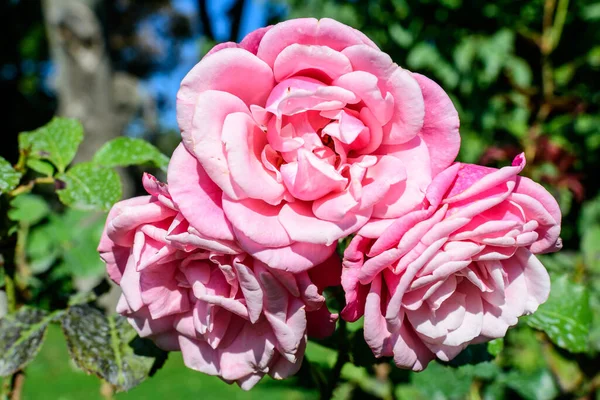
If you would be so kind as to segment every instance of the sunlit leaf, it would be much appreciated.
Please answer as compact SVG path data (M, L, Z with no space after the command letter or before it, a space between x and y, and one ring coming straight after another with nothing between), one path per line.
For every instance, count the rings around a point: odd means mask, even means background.
M0 194L6 193L15 188L18 184L21 178L21 174L13 169L12 165L8 161L1 157L0 158Z
M160 152L156 147L144 140L135 138L123 137L119 137L108 142L103 145L94 156L93 161L98 164L107 167L111 167L137 165L148 163L152 163L156 167L166 170L169 160L165 155Z
M30 132L24 132L19 135L19 146L22 151L29 152L30 157L47 160L56 166L59 172L64 172L66 168L74 158L78 148L83 139L83 127L79 121L72 119L54 117L47 125Z
M11 208L8 212L9 218L14 221L18 221L24 224L32 225L38 222L48 215L50 208L47 202L41 196L29 194L23 194L14 198L10 203Z
M588 337L592 315L589 303L589 294L586 287L577 283L573 283L566 275L553 280L549 299L546 303L542 304L534 314L525 318L528 324L533 327L545 331L551 340L559 346L572 352L585 352L588 348Z
M54 173L54 167L49 163L45 161L36 159L28 159L26 163L27 167L43 175L48 176L52 176Z
M118 174L112 169L99 166L89 162L76 165L65 173L56 177L65 184L65 188L57 191L60 200L65 204L76 209L87 210L108 210L115 202L119 201L122 195L122 188Z

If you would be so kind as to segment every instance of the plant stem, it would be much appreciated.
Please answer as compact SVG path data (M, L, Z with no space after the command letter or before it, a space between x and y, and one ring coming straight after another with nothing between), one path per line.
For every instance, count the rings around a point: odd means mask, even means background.
M24 382L25 376L22 371L18 371L13 375L5 378L4 377L0 394L1 394L0 400L21 400L22 396L22 390Z
M31 271L27 262L26 251L26 244L29 231L29 226L25 224L20 224L17 234L17 241L15 249L14 262L16 267L15 280L20 290L25 290L27 287L27 282L31 275Z
M559 43L562 32L566 18L569 4L569 0L559 0L555 16L554 22L550 36L551 36L551 51L555 49Z
M55 182L55 179L52 177L41 177L30 181L27 183L19 186L7 194L12 197L15 197L21 194L30 192L33 188L35 184L51 184Z
M339 326L336 332L337 339L339 344L336 362L330 374L328 383L325 387L321 389L320 400L328 400L332 398L335 389L339 383L343 367L349 360L349 345L346 321L339 319Z
M112 400L114 397L114 388L111 384L106 381L102 380L101 386L100 389L100 393L105 400Z
M5 283L5 287L7 299L7 303L8 313L14 313L16 310L16 294L14 282L12 278L11 278L7 272L4 276Z

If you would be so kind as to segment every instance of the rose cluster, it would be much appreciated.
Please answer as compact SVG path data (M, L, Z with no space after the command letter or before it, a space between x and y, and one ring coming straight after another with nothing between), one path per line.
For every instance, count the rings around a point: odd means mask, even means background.
M266 374L283 379L299 370L308 336L325 337L333 332L338 315L326 309L323 289L342 284L347 302L340 316L350 322L365 317L365 339L376 356L392 356L399 367L421 370L435 357L449 361L469 344L502 337L519 316L533 312L549 297L549 276L534 254L560 249L560 210L546 189L519 174L526 162L521 155L509 167L498 169L454 162L460 146L458 115L447 94L432 80L399 67L361 32L330 19L295 19L255 31L240 42L216 45L184 78L177 97L177 116L183 141L170 158L166 185L146 174L143 184L150 196L129 199L115 205L109 214L99 250L111 277L124 291L118 309L140 333L167 350L181 350L187 366L249 389ZM334 251L339 240L354 234L341 263Z

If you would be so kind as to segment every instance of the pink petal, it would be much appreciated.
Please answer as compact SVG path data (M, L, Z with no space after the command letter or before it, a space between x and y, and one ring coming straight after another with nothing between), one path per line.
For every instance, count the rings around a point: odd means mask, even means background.
M364 334L365 340L377 358L386 355L386 348L390 337L390 333L387 328L387 323L381 311L381 285L381 277L377 276L373 281L369 292L366 298L364 314L365 315L364 324Z
M524 273L528 294L524 312L528 314L535 312L539 306L547 301L550 291L550 279L547 271L539 260L528 250L521 248L516 251L515 257L521 262L524 269Z
M227 348L222 349L220 355L221 376L227 380L233 380L242 379L249 375L254 374L258 372L263 373L267 373L269 364L275 355L275 340L265 321L255 325L246 323L241 331Z
M264 36L260 44L256 55L270 65L273 66L278 55L287 47L294 44L327 46L336 51L340 51L349 46L366 43L368 39L356 30L348 26L331 19L326 18L319 20L311 18L303 18L289 20L278 24L272 27Z
M388 92L383 95L378 85L378 80L376 76L370 73L362 71L354 71L341 76L332 82L332 84L354 92L364 102L365 106L369 108L381 126L387 124L393 116L394 110L394 97Z
M306 331L306 313L302 302L290 295L281 285L273 275L266 271L259 274L259 279L266 295L264 312L273 330L274 335L277 339L277 349L290 361L295 361L296 355Z
M174 152L169 165L168 174L169 190L180 211L191 225L204 235L217 239L228 240L233 240L233 232L230 223L226 218L222 209L222 191L210 178L196 159L180 144Z
M538 221L542 226L535 230L540 234L540 238L529 248L534 254L558 251L562 246L559 240L561 217L561 212L557 202L553 196L540 185L525 177L520 177L512 197L524 208L526 215L528 219Z
M291 195L300 200L310 201L318 199L332 192L340 191L347 185L347 179L343 177L337 172L333 166L321 160L311 152L304 149L299 149L297 162L290 163L282 165L280 170L284 182Z
M398 333L394 336L396 340L393 346L394 363L401 368L407 368L416 371L422 371L434 357L431 352L411 329L408 324L400 326Z
M460 146L459 124L459 119L458 114L450 99L446 93L438 84L421 74L413 73L412 75L418 83L422 92L425 104L425 115L423 127L420 134L427 144L431 155L432 176L434 176L452 164L458 154Z
M210 90L215 90L230 93L240 99L248 106L253 104L263 105L274 84L273 74L271 68L251 53L241 48L224 48L202 59L186 76L183 80L177 96L177 117L180 129L185 132L192 128L192 122L198 109L196 102L200 93ZM252 79L246 79L252 75Z
M438 310L432 310L426 302L419 310L407 312L408 319L415 330L418 333L429 342L435 341L437 339L442 339L452 331L460 327L463 323L466 313L466 306L465 295L456 291L455 294L444 302Z
M404 166L405 174L406 178L391 186L382 200L377 203L374 208L374 216L378 218L397 218L411 211L420 206L424 198L427 188L431 182L431 173L429 153L425 142L420 137L416 137L405 144L391 146L387 145L381 146L377 151L378 154L385 154L389 156L397 158Z
M468 343L480 335L482 330L483 318L483 306L481 296L479 290L471 284L463 281L455 294L461 291L466 294L465 301L466 312L462 323L460 327L447 334L443 342L444 345L453 346L459 346Z
M262 40L264 36L273 26L268 26L266 27L260 28L253 31L246 35L243 39L239 44L239 48L240 47L250 52L255 55L256 55L259 45Z
M406 180L407 176L403 161L393 156L384 155L378 158L377 164L368 168L364 179L369 183L363 186L363 191L360 205L362 209L376 205L382 200L386 198L392 186Z
M240 231L236 231L236 235L243 249L251 255L266 264L270 267L294 273L305 271L321 263L330 257L335 250L335 243L329 246L303 242L295 242L288 246L273 248L266 247L255 242L245 235Z
M189 121L193 121L189 127L181 127L183 143L190 153L197 158L209 177L226 193L233 198L244 198L243 193L231 179L225 155L225 149L221 138L225 121L228 115L239 112L249 113L248 106L241 100L230 93L210 90L199 93L194 99L194 114L189 116Z
M321 220L314 216L312 209L309 203L296 201L292 203L288 203L283 206L279 215L279 220L293 240L309 243L331 245L338 239L355 232L368 221L371 213L371 209L363 210L356 213L347 214L343 219L334 222Z
M357 140L353 143L352 150L356 152L357 155L365 155L373 153L381 144L383 139L383 130L373 113L369 108L363 107L360 111L359 115L361 120L367 129L362 131ZM358 145L361 143L363 144L362 148Z
M456 180L453 185L451 190L446 196L445 203L454 203L469 198L476 197L482 193L515 179L516 175L521 172L525 165L525 161L522 157L522 162L517 165L496 169L470 164L461 164Z
M151 196L145 196L141 197L135 197L118 203L114 205L109 214L105 228L106 236L117 245L125 247L132 247L135 228L141 225L160 222L176 215L177 212L164 206L160 203L152 200Z
M398 244L409 230L419 231L421 235L426 232L426 228L422 225L416 225L430 217L433 210L420 210L418 211L414 211L403 216L398 219L392 221L393 223L387 227L373 245L368 253L371 256L382 253L384 251L398 246Z
M256 199L261 199L270 204L275 205L280 203L285 191L285 187L277 181L273 173L265 168L261 160L261 153L268 142L264 134L253 121L252 117L245 113L232 113L225 118L221 140L225 147L225 152L230 175L233 180L246 196Z
M171 266L167 265L155 265L144 270L140 277L140 286L142 299L147 305L152 318L157 319L169 315L183 313L190 309L189 300L187 292L181 289L174 278L175 270L175 265Z
M248 199L237 201L224 196L223 199L223 209L226 214L236 229L257 243L269 247L278 247L290 245L293 242L279 220L279 216L282 206L272 206L259 200Z
M359 282L358 277L364 262L365 253L371 241L367 238L357 235L352 240L346 249L344 255L343 267L341 277L341 283L345 293L346 305L341 314L343 319L350 322L356 321L364 314L366 298L369 291L369 286L361 285Z
M210 375L218 375L221 373L220 368L218 351L211 348L206 342L192 339L182 335L179 335L179 340L184 362L187 367L204 373Z
M243 264L238 262L234 262L234 266L236 270L241 290L242 290L248 311L250 322L255 323L261 315L263 304L263 293L258 281L252 270Z
M422 93L418 83L409 72L397 66L387 54L365 45L358 45L347 48L342 52L351 60L354 71L365 71L377 77L379 87L383 93L390 93L394 101L394 111L390 122L386 124L384 131L383 144L400 144L408 141L418 134L423 126L425 107Z
M306 346L306 339L303 339L298 350L298 354L297 359L293 362L291 362L284 357L280 355L277 360L271 366L269 371L269 375L275 379L284 379L297 373L301 366L304 358L304 354Z
M338 314L332 314L325 305L315 311L309 312L306 314L307 322L307 333L310 338L324 339L332 335L335 331Z
M326 46L306 45L293 43L281 51L275 60L273 68L275 79L279 82L302 71L313 73L314 70L324 74L330 79L334 79L352 70L350 62L343 54Z

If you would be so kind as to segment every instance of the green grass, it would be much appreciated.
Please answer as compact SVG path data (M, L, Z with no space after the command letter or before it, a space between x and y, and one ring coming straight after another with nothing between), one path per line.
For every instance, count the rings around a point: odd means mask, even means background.
M251 391L245 392L235 385L228 385L217 378L205 375L185 367L180 353L171 353L167 362L154 376L128 392L118 394L114 397L119 400L160 399L174 400L196 398L208 399L217 398L252 400L281 399L292 400L315 399L318 394L314 391L293 386L297 382L293 379L279 381L264 379ZM100 380L81 371L70 361L67 351L66 344L59 327L52 324L49 329L42 349L35 360L27 367L25 383L23 389L23 400L103 400L100 391Z

